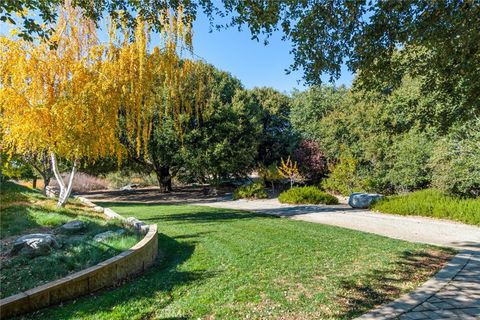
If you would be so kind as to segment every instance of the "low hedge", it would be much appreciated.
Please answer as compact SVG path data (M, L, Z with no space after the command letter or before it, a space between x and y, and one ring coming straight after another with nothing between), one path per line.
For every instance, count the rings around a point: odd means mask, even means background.
M234 191L233 198L235 200L246 198L247 199L263 199L268 198L268 195L265 190L263 183L259 182L257 182L250 184L241 186Z
M313 186L306 186L304 187L295 187L281 193L278 199L281 203L296 204L338 204L338 199L335 197L327 193L322 191L318 188Z
M480 198L463 198L446 195L440 191L432 188L417 191L406 194L387 197L376 202L372 205L372 209L384 213L388 213L402 215L412 215L436 218L448 219L474 225L480 225Z

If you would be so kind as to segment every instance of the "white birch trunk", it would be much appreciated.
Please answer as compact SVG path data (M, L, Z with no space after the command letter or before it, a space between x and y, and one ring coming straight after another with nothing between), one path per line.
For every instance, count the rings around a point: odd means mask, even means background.
M56 157L52 152L51 156L52 168L53 172L60 188L59 198L57 203L57 207L64 207L71 193L73 185L74 177L76 172L77 166L76 160L74 160L72 170L70 174L68 183L66 186L59 172Z

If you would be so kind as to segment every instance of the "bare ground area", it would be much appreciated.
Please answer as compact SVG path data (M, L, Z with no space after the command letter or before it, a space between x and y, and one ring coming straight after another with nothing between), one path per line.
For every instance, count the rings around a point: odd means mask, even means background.
M79 195L86 197L92 201L97 202L122 202L139 203L162 204L187 204L210 203L218 202L227 200L231 200L231 195L233 191L233 188L226 187L216 188L214 192L213 189L202 186L190 186L186 187L177 187L172 192L166 193L160 193L159 187L138 188L126 191L116 190L107 190L86 192Z

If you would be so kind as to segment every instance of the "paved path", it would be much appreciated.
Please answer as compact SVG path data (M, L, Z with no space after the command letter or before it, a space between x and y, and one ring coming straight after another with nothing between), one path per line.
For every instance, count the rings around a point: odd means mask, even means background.
M198 203L199 205L251 211L318 223L333 225L382 235L408 241L426 243L455 248L462 251L446 265L436 276L414 291L388 304L371 311L357 319L480 319L480 228L457 223L418 217L409 217L374 213L364 210L355 210L346 205L326 206L285 205L279 203L276 199L249 201L245 200L231 201L223 201L208 203Z

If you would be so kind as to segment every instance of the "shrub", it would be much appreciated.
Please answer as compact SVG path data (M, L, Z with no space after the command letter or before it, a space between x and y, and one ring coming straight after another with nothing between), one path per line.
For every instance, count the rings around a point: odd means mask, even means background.
M396 140L388 150L387 163L388 171L385 178L388 183L395 188L396 191L405 192L424 188L430 185L431 179L431 169L428 164L433 149L432 137L428 133L412 130Z
M108 183L111 188L117 189L129 184L137 184L143 187L148 186L154 186L158 185L158 181L154 174L142 174L133 172L125 171L117 171L115 172L108 173L105 177Z
M432 185L446 193L453 195L457 195L469 197L480 197L480 121L474 121L472 127L466 126L463 132L456 132L449 136L437 142L430 163L433 170Z
M263 183L259 182L257 182L250 184L241 186L235 190L233 195L233 199L236 200L244 198L251 199L261 199L268 198L268 196L265 190Z
M275 184L280 184L286 179L279 173L278 168L276 163L272 163L270 166L261 168L259 170L259 176L267 185L270 184L272 188L273 191L275 191Z
M108 184L106 180L101 178L90 175L85 173L80 172L75 174L73 184L72 190L75 192L84 192L98 190L108 189ZM66 174L62 174L62 178L65 184L68 184L68 179L70 175L65 173ZM58 187L58 183L57 183L56 179L52 179L49 186Z
M282 157L281 159L281 163L279 167L278 168L278 173L285 178L288 178L290 182L290 187L292 187L295 182L296 181L300 180L300 176L297 163L295 160L295 162L291 160L290 156L289 155L285 162Z
M327 190L344 195L349 195L353 192L358 191L364 191L364 182L359 176L357 170L357 160L352 157L341 157L338 163L329 165L330 172L328 178L322 181L322 187Z
M338 199L331 195L322 191L316 187L312 186L308 186L304 187L295 187L281 193L278 199L281 203L298 204L338 204Z
M312 140L305 140L300 143L299 147L295 150L293 154L293 158L299 163L299 170L301 175L306 178L314 182L318 182L326 175L327 171L327 165L325 156L321 150L318 143Z
M427 189L401 195L387 197L375 202L371 208L380 212L403 215L414 215L450 219L470 224L480 225L480 198L474 199L468 199L446 195L439 190L435 189Z

